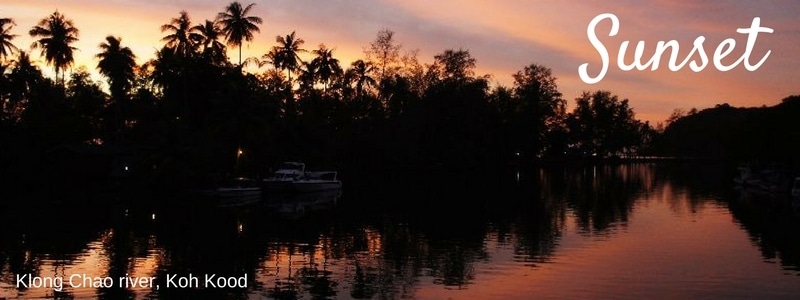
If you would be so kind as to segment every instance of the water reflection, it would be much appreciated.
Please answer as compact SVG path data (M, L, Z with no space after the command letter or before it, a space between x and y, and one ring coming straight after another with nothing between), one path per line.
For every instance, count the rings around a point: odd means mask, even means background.
M684 165L636 164L580 167L556 167L531 170L499 170L490 176L434 174L426 178L393 174L397 180L385 183L370 175L350 180L343 193L314 196L269 197L263 205L208 210L190 205L134 205L137 201L111 201L103 205L38 204L25 207L7 207L0 212L7 225L0 231L0 287L6 297L43 298L94 297L108 299L131 298L316 298L375 299L463 297L504 298L537 295L564 297L664 296L659 292L689 289L708 298L761 295L770 298L799 295L800 253L798 216L788 209L760 200L745 201L726 183L727 169L711 166L702 170ZM158 287L66 288L60 292L42 288L14 288L17 273L45 277L80 275L103 277L155 277ZM165 288L169 275L202 277L207 274L247 279L247 288ZM707 269L736 264L735 269L712 269L700 272L691 268L699 263ZM652 244L664 242L670 248L652 249ZM712 254L713 259L701 263L694 259ZM702 274L725 273L722 277L710 278ZM773 273L770 261L781 267Z
M797 208L800 200L787 197L773 197L756 194L752 194L745 190L738 191L739 197L729 203L731 213L747 232L753 244L757 245L766 261L779 263L786 271L791 271L800 276L800 237L800 224L798 220L800 212Z

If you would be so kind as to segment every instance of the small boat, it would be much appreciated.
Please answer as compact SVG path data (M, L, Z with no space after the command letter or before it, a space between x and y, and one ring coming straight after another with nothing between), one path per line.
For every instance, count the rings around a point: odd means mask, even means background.
M733 179L734 183L741 186L755 186L761 184L761 179L757 178L757 177L751 169L750 167L739 167L739 176Z
M739 167L740 175L733 180L738 189L746 189L755 193L773 196L786 196L793 188L793 178L788 171L779 168L771 167L762 167L755 169L748 167Z
M321 171L311 172L305 170L305 164L300 162L284 162L282 166L275 171L271 177L263 180L262 185L265 191L280 192L315 192L340 189L342 184L337 178L337 171Z
M258 185L256 181L245 177L238 177L233 179L228 183L220 187L213 189L201 191L201 195L211 199L215 202L217 206L225 207L232 206L239 206L249 204L260 201L262 198L262 188Z

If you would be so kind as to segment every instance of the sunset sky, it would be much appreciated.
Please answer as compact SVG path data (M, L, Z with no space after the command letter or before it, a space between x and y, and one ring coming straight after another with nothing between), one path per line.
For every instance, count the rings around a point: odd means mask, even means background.
M254 41L243 46L244 57L261 56L275 45L275 36L296 31L298 36L306 41L304 49L314 50L321 42L332 48L344 67L354 60L364 57L363 50L382 28L393 30L402 51L418 49L420 62L431 63L434 55L448 49L467 49L477 61L478 74L492 74L492 84L512 85L512 74L533 62L552 68L560 90L571 106L582 91L608 90L622 98L628 98L638 118L655 123L663 121L674 109L707 108L723 102L738 106L773 106L786 96L800 94L800 50L800 2L791 0L777 1L589 1L456 0L422 1L381 0L373 1L252 0L240 2L244 5L256 3L252 13L265 21ZM140 64L153 57L154 52L163 45L160 27L185 9L195 24L214 17L231 1L209 0L177 0L167 1L145 0L33 0L21 1L1 0L0 17L11 17L17 25L10 32L19 36L12 41L21 49L29 51L32 40L27 32L39 21L57 10L73 21L80 32L75 67L84 66L94 71L98 46L108 34L122 37L122 45L132 48ZM657 71L621 71L617 66L617 53L621 41L630 41L625 63L631 63L636 42L645 40L644 61L650 58L658 41L678 40L680 46L678 62L686 57L698 36L705 36L704 48L710 62L703 71L694 73L687 66L675 73L668 69L669 54L664 55ZM718 71L713 64L714 51L723 39L733 38L737 44L724 62L731 63L743 54L748 36L736 32L737 28L749 28L754 17L761 17L761 26L773 29L774 33L759 33L750 61L755 63L771 50L764 64L754 71L747 71L742 64L727 72ZM608 19L597 26L597 36L609 50L610 66L603 80L596 84L586 84L578 77L578 66L587 62L592 77L600 71L601 59L587 37L587 27L593 18L603 13L614 13L619 19L619 34L608 37L611 23ZM36 50L32 56L45 71L52 72ZM238 50L229 47L228 52L233 62L238 61Z

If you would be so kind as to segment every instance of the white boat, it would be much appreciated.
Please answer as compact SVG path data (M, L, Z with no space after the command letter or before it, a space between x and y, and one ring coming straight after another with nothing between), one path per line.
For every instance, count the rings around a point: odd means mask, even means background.
M264 179L262 185L265 191L280 192L315 192L340 189L342 184L337 178L337 171L321 171L311 172L305 170L305 164L300 162L284 162L283 165L274 172L271 177Z

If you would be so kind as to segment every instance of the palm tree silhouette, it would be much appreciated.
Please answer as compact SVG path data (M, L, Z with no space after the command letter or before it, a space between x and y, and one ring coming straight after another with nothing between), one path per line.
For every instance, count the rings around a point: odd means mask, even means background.
M350 77L355 79L356 85L356 91L359 98L363 98L364 89L376 85L376 80L369 75L374 72L375 68L373 64L360 59L353 62L347 72L350 73Z
M101 75L105 76L108 80L111 94L116 113L117 127L120 130L124 125L124 119L122 113L122 106L135 78L136 57L130 48L121 46L121 39L110 35L105 38L106 42L98 45L102 51L94 56L99 59L97 67Z
M135 78L136 57L130 48L121 46L121 38L115 37L110 35L105 38L105 42L98 45L102 51L95 56L99 61L97 67L100 73L108 79L110 88L111 96L117 101L123 99L130 88L132 83Z
M79 40L77 38L79 31L74 25L72 20L67 19L57 11L56 11L48 17L43 19L28 32L33 38L39 37L40 39L34 42L31 47L34 49L40 48L47 63L54 65L57 80L60 69L62 80L62 87L65 83L65 69L74 62L73 53L76 48L69 45Z
M210 20L206 20L204 24L194 26L192 30L198 32L202 37L202 43L203 47L202 54L210 58L215 62L222 62L225 58L225 54L226 50L224 45L219 40L222 32L218 24Z
M0 63L19 49L11 42L17 35L11 34L10 31L15 24L12 19L8 18L0 18Z
M297 67L299 75L298 74L297 78L300 87L299 87L302 92L311 92L316 81L318 77L318 65L307 62L302 62L301 66Z
M172 32L162 38L162 41L166 42L165 46L173 50L175 54L178 54L183 57L190 57L193 55L196 48L202 39L201 35L197 33L195 28L191 26L191 22L187 12L182 10L179 17L171 19L170 23L161 26L161 32Z
M262 18L255 16L248 16L249 12L255 4L252 3L243 8L239 2L232 2L226 7L224 12L220 12L217 17L222 28L221 29L225 34L228 45L234 46L239 48L239 64L241 67L242 61L242 51L241 47L244 40L250 42L253 38L253 32L261 32L256 24L262 24Z
M312 51L316 56L311 63L316 68L316 75L321 83L323 83L323 91L327 91L328 84L333 77L342 74L342 70L338 59L334 58L332 54L333 50L327 48L324 44L320 44L319 49Z
M292 79L291 76L291 72L298 69L301 65L302 61L298 53L307 52L307 50L299 48L305 41L296 37L294 30L292 33L284 37L282 36L277 36L275 41L279 44L273 47L272 53L274 53L271 58L276 68L286 70L288 71L288 80L291 84Z
M256 58L249 58L250 62L255 64L260 68L265 66L269 64L272 64L275 69L279 69L275 62L277 57L279 56L278 52L278 47L273 47L269 52L263 55L262 55L260 59Z

